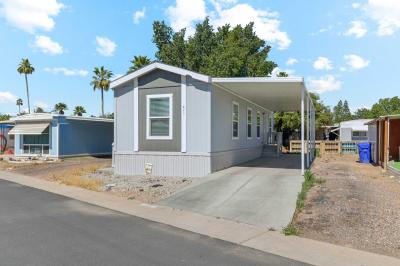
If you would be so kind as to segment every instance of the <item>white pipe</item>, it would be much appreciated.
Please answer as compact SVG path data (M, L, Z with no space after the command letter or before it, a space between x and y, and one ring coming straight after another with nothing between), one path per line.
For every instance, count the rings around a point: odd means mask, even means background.
M305 164L304 147L304 109L304 89L302 89L301 92L301 174L304 175Z

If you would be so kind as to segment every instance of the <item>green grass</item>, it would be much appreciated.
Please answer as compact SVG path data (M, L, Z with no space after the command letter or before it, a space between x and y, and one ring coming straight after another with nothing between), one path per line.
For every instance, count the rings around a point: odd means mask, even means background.
M298 195L296 203L296 209L294 217L295 217L297 213L301 211L304 208L307 191L308 192L314 185L323 183L322 179L318 178L309 170L307 170L304 175L304 181L302 185L302 189ZM298 229L294 226L293 221L287 226L287 227L283 229L283 233L286 235L298 235L299 233Z
M393 165L394 168L400 170L400 162L394 162Z

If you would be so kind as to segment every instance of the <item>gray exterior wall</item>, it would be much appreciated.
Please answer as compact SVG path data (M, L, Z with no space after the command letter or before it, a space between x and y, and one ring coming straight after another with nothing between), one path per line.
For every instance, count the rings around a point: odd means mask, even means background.
M340 141L352 141L352 129L350 128L340 128Z
M113 123L109 122L87 121L71 120L60 117L59 126L59 156L64 157L80 155L91 155L110 154L112 153L113 133Z
M372 161L377 163L377 128L376 124L372 124L374 125L368 125L368 132L367 134L368 138L368 142L372 143L371 144L371 147Z
M114 127L114 149L121 152L134 150L134 122L133 118L134 112L134 104L133 85L133 81L131 83L114 91Z
M219 88L213 88L212 93L212 101L211 135L212 137L211 142L212 170L216 171L224 168L260 157L262 153L263 141L264 135L265 133L263 129L266 127L267 111L247 101ZM233 102L237 102L239 105L239 139L232 139L232 106ZM247 138L247 108L251 108L253 112L252 119L252 138ZM258 110L261 114L265 113L265 117L262 116L261 133L260 139L256 137L256 116Z

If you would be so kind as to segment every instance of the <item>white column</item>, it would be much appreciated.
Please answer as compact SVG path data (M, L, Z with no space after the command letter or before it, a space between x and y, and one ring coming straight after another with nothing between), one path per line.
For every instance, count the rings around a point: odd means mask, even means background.
M304 125L304 89L302 89L301 92L301 174L305 175L304 174L305 166L305 156L304 151L305 153L304 146L305 145L304 138L305 134L304 133L305 126Z
M182 75L181 78L181 151L182 153L186 153L187 149L187 101L187 89L186 76Z
M310 163L310 147L309 143L310 137L309 139L310 133L310 101L308 96L306 101L307 105L307 118L306 131L307 135L306 136L307 140L306 144L307 148L307 168L309 167Z
M134 150L135 152L139 151L139 95L138 80L136 77L134 80L134 93L133 91L134 97L134 132L133 136L134 144Z

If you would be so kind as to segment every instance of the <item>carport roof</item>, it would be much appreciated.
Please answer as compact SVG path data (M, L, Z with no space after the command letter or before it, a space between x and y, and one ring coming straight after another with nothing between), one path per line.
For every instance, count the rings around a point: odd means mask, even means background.
M212 83L218 87L229 91L239 96L247 99L271 111L300 111L301 107L301 97L302 91L303 89L307 97L308 93L304 83L304 79L300 77L278 77L274 78L270 77L247 77L245 78L213 78Z

